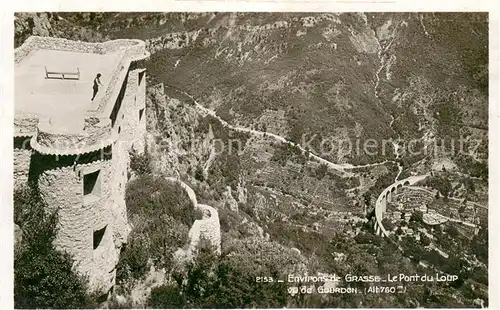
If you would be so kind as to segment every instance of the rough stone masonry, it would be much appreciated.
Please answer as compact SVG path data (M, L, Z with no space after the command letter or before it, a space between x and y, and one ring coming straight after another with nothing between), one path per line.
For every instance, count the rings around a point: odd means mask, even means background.
M15 187L25 186L29 181L38 186L41 195L50 210L58 210L59 224L55 245L73 255L76 269L88 277L91 290L106 293L115 283L116 268L121 248L126 241L129 231L125 203L125 187L129 162L129 151L133 149L139 153L144 152L144 136L146 131L145 112L145 99L146 83L144 61L150 56L145 47L145 43L139 40L117 40L100 43L88 43L55 38L31 36L15 52L15 77L14 168ZM80 72L78 79L49 78L44 74L47 70L53 72ZM102 84L95 101L91 101L92 83L97 73L102 73Z

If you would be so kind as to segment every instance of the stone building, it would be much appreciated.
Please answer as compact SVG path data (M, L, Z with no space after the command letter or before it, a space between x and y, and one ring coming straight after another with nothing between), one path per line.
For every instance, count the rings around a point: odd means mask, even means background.
M126 241L129 231L125 203L125 190L130 151L144 152L146 82L144 61L150 56L141 40L117 40L100 43L88 43L55 38L32 36L21 46L15 50L14 182L16 187L24 186L28 181L38 187L41 196L51 210L58 210L59 222L58 232L55 242L57 247L73 255L77 270L88 277L92 290L107 292L115 283L116 267L122 245ZM96 97L92 100L94 78L99 72L101 84Z

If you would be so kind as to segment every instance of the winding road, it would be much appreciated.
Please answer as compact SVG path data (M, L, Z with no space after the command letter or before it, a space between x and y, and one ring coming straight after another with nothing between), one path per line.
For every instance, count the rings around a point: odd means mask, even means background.
M259 137L270 137L280 142L296 147L306 154L309 154L309 158L321 164L324 164L333 169L344 173L349 170L372 167L383 165L393 161L387 160L382 162L362 165L354 165L347 163L340 164L331 162L307 150L299 144L293 142L283 137L276 134L238 126L231 125L216 114L216 112L205 107L196 101L192 95L171 85L163 84L167 87L188 97L194 104L198 113L204 116L210 115L219 121L223 127L225 127L235 131L246 133Z

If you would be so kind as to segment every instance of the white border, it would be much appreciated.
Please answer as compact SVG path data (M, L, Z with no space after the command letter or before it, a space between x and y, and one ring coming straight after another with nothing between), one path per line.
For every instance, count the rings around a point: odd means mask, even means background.
M13 236L12 195L13 177L12 173L13 99L14 89L13 80L13 13L21 11L217 11L225 12L232 11L281 11L294 12L307 11L311 12L330 11L347 12L351 11L370 12L397 11L418 11L422 12L441 11L478 11L489 12L490 25L489 64L489 159L489 250L489 307L493 309L500 308L500 299L498 298L500 269L496 263L500 261L498 234L500 219L500 211L496 205L500 201L499 180L500 163L497 159L499 148L499 132L500 109L498 105L499 67L500 63L499 50L499 13L493 0L420 0L416 1L388 0L369 1L365 0L327 1L316 0L306 1L284 1L274 0L260 1L208 0L204 1L194 0L182 0L174 1L160 0L122 1L118 0L46 1L15 1L4 0L0 5L3 9L0 14L2 42L0 56L1 69L0 84L1 103L0 108L1 149L0 158L0 268L0 309L13 309Z

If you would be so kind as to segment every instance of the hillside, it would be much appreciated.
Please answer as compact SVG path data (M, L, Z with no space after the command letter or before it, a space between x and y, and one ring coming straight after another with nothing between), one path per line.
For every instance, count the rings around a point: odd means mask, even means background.
M394 154L381 148L382 140L400 137L405 139L454 138L458 133L483 140L487 121L487 16L483 14L456 15L443 13L411 14L302 14L203 13L170 14L110 13L71 14L61 13L49 16L49 31L37 31L50 35L95 40L118 38L137 38L146 40L152 55L148 68L152 83L160 82L185 91L229 122L247 127L262 129L303 142L337 162L366 163L379 161ZM347 140L362 145L370 138L379 142L376 154L369 155L347 149ZM18 35L20 41L24 34L21 30ZM436 115L440 110L449 115ZM447 133L440 127L448 127Z
M109 13L21 13L16 16L15 45L32 35L53 36L89 41L102 41L119 38L137 38L145 41L151 54L147 67L147 121L148 125L146 173L159 177L178 177L195 191L199 202L216 208L220 219L223 254L218 258L203 256L180 277L172 264L172 249L149 253L152 246L135 248L126 258L125 265L137 255L140 259L141 275L147 274L147 258L167 262L159 265L167 269L148 300L132 306L204 308L233 307L476 307L487 302L487 222L465 203L473 203L487 210L488 191L488 15L476 13ZM461 281L407 285L407 294L285 295L286 287L257 285L253 279L267 273L284 278L289 272L372 275L446 272L460 274ZM405 212L384 222L392 234L386 239L374 234L374 210L379 194L394 182L415 175L433 174L432 182L421 185L427 194L417 195L416 210L424 204L452 213L459 208L461 221L471 218L478 229L473 237L455 232L455 222L431 227L416 212L404 223ZM178 248L183 245L188 224L170 214L165 216L169 221L147 219L154 216L155 208L134 219L141 229L133 241L138 245L145 231L159 243L170 237ZM136 184L138 210L150 191ZM413 193L404 192L396 198L405 203ZM132 295L129 282L117 292ZM370 286L366 283L350 283L362 290ZM183 206L182 197L174 197L173 204ZM439 251L439 246L450 253L445 260ZM165 201L177 192L168 188ZM146 283L157 270L141 279ZM395 210L401 207L395 203L388 205ZM179 228L171 232L170 222ZM193 281L197 276L205 282Z

